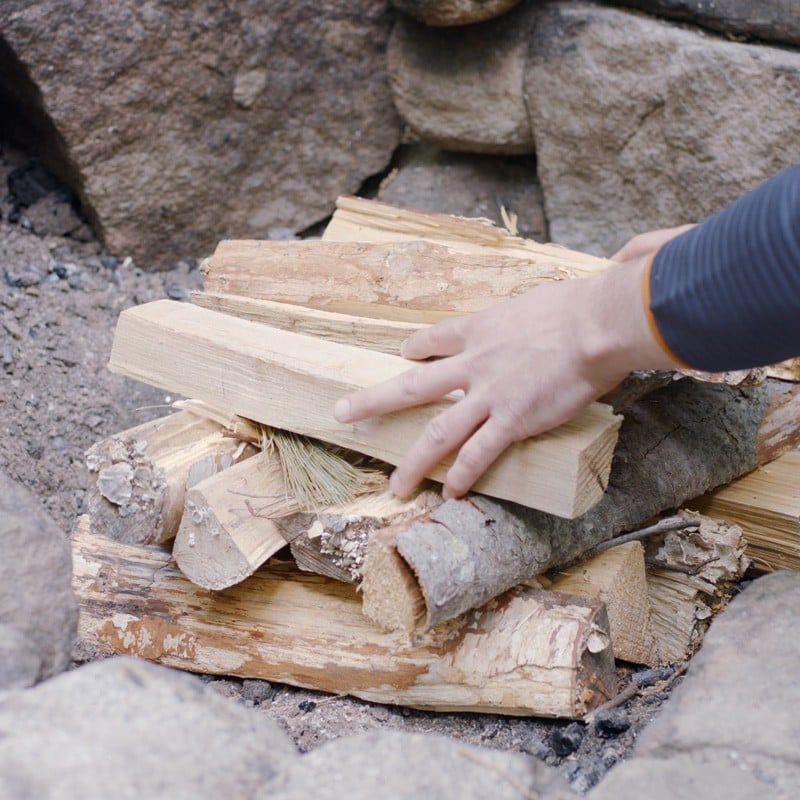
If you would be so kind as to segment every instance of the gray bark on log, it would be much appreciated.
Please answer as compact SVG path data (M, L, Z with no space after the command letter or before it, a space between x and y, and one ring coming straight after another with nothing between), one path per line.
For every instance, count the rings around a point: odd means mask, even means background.
M410 523L391 531L394 547L413 574L425 604L425 613L416 622L416 632L427 630L534 576L572 561L594 545L633 528L666 509L675 508L715 487L735 479L797 444L800 439L800 388L775 381L740 389L680 380L627 406L607 490L600 503L573 521L477 495L448 502ZM368 551L363 587L365 612L381 624L380 612L372 614L373 603L385 609L381 586L370 578L372 554ZM375 548L376 560L385 552L386 536L380 536Z

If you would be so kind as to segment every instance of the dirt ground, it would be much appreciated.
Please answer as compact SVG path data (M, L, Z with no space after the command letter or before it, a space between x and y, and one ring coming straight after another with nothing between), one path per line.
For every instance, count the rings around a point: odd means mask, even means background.
M2 314L2 365L0 470L33 490L67 536L77 515L83 512L87 477L83 453L93 443L113 433L166 413L173 398L155 389L113 375L105 369L118 312L131 305L166 297L181 301L202 283L197 264L204 253L174 253L174 268L160 272L147 271L148 265L108 256L70 203L69 194L21 152L0 144L0 310ZM526 752L560 767L580 793L587 790L616 762L628 755L638 733L658 711L668 692L658 689L609 714L600 724L568 723L473 714L438 714L370 704L260 681L204 677L219 692L279 721L303 752L335 737L381 727L438 733L490 747ZM97 656L79 646L77 664ZM632 670L620 670L621 684Z

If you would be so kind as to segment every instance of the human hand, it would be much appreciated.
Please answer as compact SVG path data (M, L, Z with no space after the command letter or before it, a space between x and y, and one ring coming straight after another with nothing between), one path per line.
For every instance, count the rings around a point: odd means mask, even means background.
M649 326L642 299L641 289L645 258L611 268L593 277L540 285L526 293L469 316L449 319L413 334L402 344L401 355L416 360L438 357L385 382L342 398L335 407L336 420L346 423L432 402L460 389L465 396L430 421L391 477L391 489L404 497L448 454L459 451L446 476L443 491L445 498L463 496L509 444L544 432L565 422L596 398L610 390L634 369L671 367L675 366L659 346Z
M610 258L615 261L623 262L639 258L658 249L664 244L679 235L693 228L695 224L686 224L680 226L650 231L633 237L619 250Z

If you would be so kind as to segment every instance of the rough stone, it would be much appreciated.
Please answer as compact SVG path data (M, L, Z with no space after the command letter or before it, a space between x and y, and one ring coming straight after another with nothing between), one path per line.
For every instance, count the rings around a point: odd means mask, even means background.
M612 0L612 4L637 8L647 12L678 20L690 22L732 35L796 45L800 43L800 5L794 0L708 0Z
M204 254L222 237L265 236L272 226L303 229L330 214L337 194L356 191L365 178L384 169L399 139L400 125L391 102L384 56L391 18L388 0L343 0L266 4L258 0L243 0L235 4L192 0L174 4L150 0L121 6L96 0L7 0L0 5L0 111L9 135L38 144L44 161L78 192L88 217L115 255L131 255L143 266L163 264L187 254Z
M303 800L312 796L317 800L373 800L377 797L390 797L394 800L417 800L421 798L459 797L463 800L518 800L522 797L536 797L540 800L566 800L575 796L557 771L528 756L475 747L441 736L383 731L363 734L329 742L292 763L286 791L271 796L273 800Z
M288 765L297 756L293 746L275 723L216 694L195 678L133 659L116 658L81 667L33 689L0 694L0 796L17 800L90 800L94 798L170 798L174 800L210 800L225 797L242 799L268 797L281 784Z
M555 3L544 7L535 28L525 80L525 95L532 115L537 146L538 170L553 240L596 254L610 254L636 232L700 220L800 158L800 53L772 47L731 42L633 13L581 3Z
M392 0L395 7L419 21L429 26L456 26L477 23L501 15L519 3L521 0Z
M462 216L487 218L502 226L504 222L500 209L502 205L508 213L517 215L517 230L520 235L542 241L547 239L547 227L544 215L542 192L538 184L535 159L528 157L483 156L449 152L427 144L418 144L403 148L400 153L396 172L381 186L378 199L397 205Z
M783 571L755 580L715 621L704 640L703 648L693 659L686 678L654 723L642 733L632 759L616 767L590 796L591 800L631 800L645 796L654 800L694 800L698 797L723 797L727 800L747 800L763 796L778 800L800 797L800 759L796 745L800 737L800 719L796 712L800 699L797 666L800 661L800 573Z
M3 556L0 560L0 689L28 687L65 669L71 662L71 652L77 629L77 605L71 588L72 562L66 536L40 507L36 499L23 487L0 473L0 540L3 544Z
M389 73L396 107L406 122L421 138L438 144L447 149L480 153L525 154L534 152L534 140L522 91L526 53L534 17L532 7L523 5L500 17L479 25L452 29L427 27L408 18L399 19L390 36L388 55Z

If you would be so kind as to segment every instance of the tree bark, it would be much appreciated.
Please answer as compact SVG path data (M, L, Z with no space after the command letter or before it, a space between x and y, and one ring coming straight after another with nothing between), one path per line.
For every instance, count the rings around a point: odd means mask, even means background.
M424 608L412 630L426 630L539 573L576 560L593 545L636 527L663 510L677 508L712 488L727 483L800 442L800 387L773 381L743 389L680 380L627 406L607 491L599 503L577 519L569 520L509 503L498 502L476 495L460 500L452 500L413 521L382 532L368 548L363 586L365 612L380 625L392 626L400 622L384 612L387 607ZM382 586L390 585L386 573L403 572L391 586L406 586L410 575L414 591L410 597L387 602ZM414 615L406 613L400 617L406 626Z

